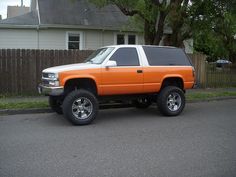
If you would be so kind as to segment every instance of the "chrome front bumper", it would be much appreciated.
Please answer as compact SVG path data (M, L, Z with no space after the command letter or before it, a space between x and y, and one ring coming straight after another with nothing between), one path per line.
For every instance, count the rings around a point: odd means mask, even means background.
M62 87L49 87L41 84L38 86L38 90L39 94L49 95L56 96L62 95L64 91L64 88Z

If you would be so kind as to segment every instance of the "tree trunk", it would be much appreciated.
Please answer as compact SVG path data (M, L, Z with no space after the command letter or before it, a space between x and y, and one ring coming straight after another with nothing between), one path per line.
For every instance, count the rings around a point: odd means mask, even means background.
M234 64L236 64L236 51L230 50L229 51L229 60Z
M145 19L144 26L144 36L145 44L148 45L152 45L154 40L154 32L153 32L151 24L146 20Z
M223 42L227 51L228 51L228 55L229 59L232 63L236 63L236 49L235 51L236 46L236 44L235 46L236 41L232 35L228 34L225 33L224 39Z
M160 11L159 19L157 23L157 25L158 23L157 28L154 41L153 44L154 45L159 45L162 39L164 32L164 24L166 16L166 13L162 11Z

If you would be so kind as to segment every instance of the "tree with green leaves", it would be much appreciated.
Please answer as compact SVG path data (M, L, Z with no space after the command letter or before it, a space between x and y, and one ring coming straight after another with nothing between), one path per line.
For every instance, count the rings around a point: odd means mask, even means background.
M89 0L99 6L104 6L108 4L115 4L124 14L128 16L135 17L142 21L143 25L143 30L144 34L145 44L159 45L161 40L163 39L164 32L165 28L171 29L172 33L168 36L169 38L164 44L178 47L183 46L183 41L192 37L191 24L189 17L192 14L189 11L190 0Z
M229 59L233 62L236 62L236 40L235 36L236 32L236 1L218 0L204 0L201 4L194 9L195 13L197 13L197 18L194 23L194 45L196 50L204 53L208 55L213 62L219 58L225 58Z
M159 45L161 40L164 38L164 45L169 45L179 47L183 47L183 41L190 38L194 39L194 49L210 56L215 60L219 57L229 58L231 61L236 62L236 41L235 37L236 31L236 1L220 0L89 0L100 7L109 4L114 4L126 15L137 19L142 22L145 44ZM164 30L167 26L171 29L172 33L164 36Z
M133 17L134 16L140 19L143 23L143 27L145 43L147 44L151 44L158 45L162 39L164 31L164 27L166 18L168 14L170 11L170 1L168 0L161 0L163 1L155 0L89 0L99 6L103 6L109 4L115 4L125 15Z

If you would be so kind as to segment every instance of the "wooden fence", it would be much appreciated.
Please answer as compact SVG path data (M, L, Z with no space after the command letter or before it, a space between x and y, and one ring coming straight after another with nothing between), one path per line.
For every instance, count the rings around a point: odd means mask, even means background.
M231 64L219 66L216 65L216 63L207 63L206 66L207 69L206 74L206 87L211 88L228 87L236 87L236 65Z
M198 53L194 54L189 54L189 56L195 69L195 78L197 87L205 88L206 86L206 68L207 70L206 65L206 56L202 54Z
M0 49L0 95L11 94L9 95L26 94L33 94L37 93L37 86L41 79L41 71L46 68L53 66L82 62L86 57L92 53L92 51L66 50L45 50L11 49ZM197 55L190 55L190 59L191 58L196 70L197 77L197 82L200 86L204 86L206 80L205 61L205 55L195 54Z
M86 57L92 53L92 51L67 50L31 50L25 49L27 50L21 49L0 49L0 95L7 94L33 94L37 92L37 86L39 82L40 84L41 78L41 71L46 68L53 66L82 62Z

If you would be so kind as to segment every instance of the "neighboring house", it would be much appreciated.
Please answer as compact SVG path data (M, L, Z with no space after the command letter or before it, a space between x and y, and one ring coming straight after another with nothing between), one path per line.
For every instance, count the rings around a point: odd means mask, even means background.
M98 8L93 4L89 3L88 0L31 0L30 12L20 16L2 20L0 22L0 48L17 49L21 48L28 49L74 49L85 50L90 49L94 50L102 46L118 44L144 44L144 38L142 33L137 29L130 27L129 18L123 14L117 6L113 5L109 5L102 8ZM192 53L192 39L191 41L184 46L187 53ZM163 32L168 34L173 30L167 29Z
M27 13L30 12L30 8L25 6L8 6L7 9L7 18L10 18L22 15Z
M86 0L77 0L73 1L63 0L31 0L31 11L28 13L20 16L7 19L0 21L0 48L5 48L16 49L20 48L31 49L78 49L82 50L91 49L95 49L102 46L118 44L143 44L143 35L136 30L128 27L128 17L123 14L115 5L109 5L100 9Z

